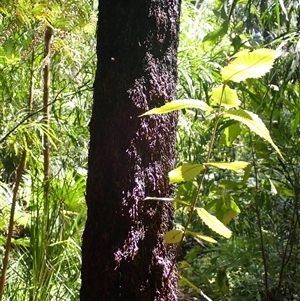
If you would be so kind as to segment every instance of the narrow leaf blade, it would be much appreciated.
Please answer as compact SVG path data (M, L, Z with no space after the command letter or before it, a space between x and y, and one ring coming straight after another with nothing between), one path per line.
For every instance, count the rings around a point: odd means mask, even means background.
M145 201L150 200L166 202L172 202L180 204L184 206L189 206L191 205L187 202L186 202L183 200L177 198L173 198L157 197L147 197L143 200Z
M212 110L213 109L204 102L204 101L193 99L182 99L180 100L176 100L169 102L162 106L161 107L152 109L140 115L140 117L148 115L157 114L164 114L183 109L189 108L193 108L200 109L204 111Z
M198 215L207 226L214 231L220 235L226 238L230 238L232 234L232 232L221 222L214 216L212 215L203 208L196 208L196 211Z
M247 167L249 164L248 162L242 161L237 161L233 162L210 162L205 164L205 165L210 166L216 167L222 169L228 169L234 171L240 171Z
M272 146L280 156L283 160L283 157L280 151L273 141L270 135L268 130L265 125L259 117L255 114L246 110L239 109L237 110L230 110L224 113L223 116L231 119L236 120L244 124L249 127L252 131L270 143Z
M186 234L188 234L198 239L206 241L212 243L217 243L217 241L210 237L199 233L193 232L188 230L187 229Z

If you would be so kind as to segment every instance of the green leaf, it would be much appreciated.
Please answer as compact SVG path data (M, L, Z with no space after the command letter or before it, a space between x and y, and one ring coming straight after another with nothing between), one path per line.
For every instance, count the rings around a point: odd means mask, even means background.
M140 117L153 114L164 114L183 109L190 108L194 108L203 110L204 111L211 110L213 109L204 102L204 101L193 99L182 99L180 100L176 100L169 102L162 106L161 107L152 109L146 112L139 116Z
M224 200L224 198L220 200L216 206L215 216L224 224L226 225L241 212L239 208L230 195L228 195L229 200Z
M198 215L207 226L214 231L220 235L227 238L230 238L232 233L225 225L214 216L212 215L203 208L196 208L196 211Z
M205 165L210 166L216 167L222 169L228 169L234 171L238 171L242 170L247 167L250 163L242 161L237 161L233 162L210 162L205 164Z
M180 243L182 239L183 235L183 231L174 229L172 229L166 233L164 237L167 244L173 244Z
M180 204L186 206L190 206L190 204L189 203L177 198L172 198L156 197L146 197L144 200L144 201L149 200L159 201L166 202L172 202Z
M248 179L249 179L251 171L252 165L250 164L243 170L245 171L244 174L242 181L243 184L246 184Z
M275 60L279 55L277 51L269 49L258 49L251 52L245 53L244 49L242 54L239 53L234 56L238 57L231 63L227 66L223 68L221 72L223 81L228 81L230 80L236 82L240 82L248 78L258 78L264 75L271 69L273 64Z
M268 130L265 125L259 117L255 114L246 110L239 109L237 110L230 110L224 113L223 116L232 119L236 120L248 126L251 130L264 139L269 142L280 156L283 160L283 157L280 151L273 141L270 135Z
M241 131L240 125L239 123L235 123L231 125L227 127L226 127L223 133L222 139L222 143L229 147L230 146L231 146L233 142L239 135Z
M240 57L248 54L249 53L249 49L244 49L234 54L231 58L231 59Z
M227 190L236 190L245 189L246 187L246 185L242 182L236 182L231 180L225 179L222 180L218 182L220 187ZM251 164L250 164L243 170L247 170L249 167L251 170Z
M277 195L278 193L276 188L274 184L273 185L273 181L269 178L268 179L269 183L269 187L271 195Z
M279 195L281 196L294 197L295 195L294 191L290 190L289 188L284 186L283 183L275 181L274 179L273 182L273 183Z
M220 267L218 270L216 278L216 288L220 290L223 294L225 294L229 292L229 282L228 278L226 274L226 268L224 267Z
M211 91L211 101L212 99L211 105L220 105L227 108L231 108L239 106L240 102L238 98L237 94L235 90L231 89L226 85L220 85L220 86L216 88Z
M221 27L209 33L204 37L203 42L210 42L208 43L214 44L220 40L224 37L228 30L228 21L224 21Z
M170 183L179 183L185 181L190 181L194 179L203 169L203 165L201 164L193 164L183 163L182 165L173 170L169 172L169 179Z
M186 278L180 273L178 272L176 272L176 274L180 280L184 282L187 286L191 288L200 295L204 295L206 300L211 300L207 298L197 286L193 284Z
M198 239L206 241L212 243L217 243L217 241L212 238L208 236L204 235L194 232L188 230L187 229L186 234L188 234Z

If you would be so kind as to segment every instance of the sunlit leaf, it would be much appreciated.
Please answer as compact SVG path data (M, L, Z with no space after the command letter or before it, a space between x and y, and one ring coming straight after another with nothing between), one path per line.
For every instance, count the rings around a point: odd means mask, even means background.
M289 21L289 18L287 10L284 4L283 0L279 0L279 1L281 8L285 15L287 21L288 19Z
M241 212L239 208L230 195L229 197L230 199L226 201L220 199L219 203L217 204L215 214L218 219L224 224L226 225Z
M176 273L176 274L179 278L181 280L189 287L193 289L193 290L199 294L201 294L201 291L198 287L193 284L186 278L181 274L183 273Z
M276 188L274 184L273 185L273 181L269 178L268 180L269 180L270 187L270 191L271 195L277 195L278 193Z
M172 198L156 197L147 197L143 200L147 201L145 200L150 200L166 202L172 202L180 204L186 206L190 206L190 204L189 203L177 198Z
M227 108L230 108L239 106L240 102L238 98L237 94L235 90L231 89L226 85L220 85L220 86L216 88L211 91L211 105L217 105L221 104L221 106L223 106Z
M187 229L186 234L188 234L198 239L206 241L212 243L217 243L217 241L212 238L208 236L204 235L194 232L188 230Z
M205 164L205 165L210 166L216 167L222 169L228 169L234 171L240 171L242 170L249 165L249 163L244 161L237 161L233 162L210 162Z
M239 123L235 123L231 125L230 125L224 129L224 131L221 142L227 146L231 146L233 142L239 135L241 131L240 125Z
M231 58L237 58L245 55L249 53L250 50L248 49L244 49L234 54Z
M203 169L203 165L201 164L193 164L183 163L182 165L173 170L169 172L169 179L170 183L179 183L185 181L190 181L194 179Z
M162 106L157 108L152 109L139 116L144 116L154 114L164 114L183 109L190 108L194 108L203 110L204 111L211 110L213 109L204 102L204 101L193 99L182 99L180 100L176 100L169 102Z
M284 196L290 197L294 197L295 196L295 192L291 190L287 187L284 186L283 183L275 181L276 180L272 180L273 183L279 195Z
M280 54L274 50L270 49L262 49L258 49L253 51L254 52L249 52L243 55L239 55L235 60L227 66L223 68L221 72L223 81L228 81L230 80L236 82L240 82L248 78L258 78L264 75L271 69L273 64L275 60Z
M236 120L248 126L251 130L264 139L269 142L280 156L283 159L282 155L280 151L273 141L270 135L268 130L265 125L259 117L255 114L246 110L239 109L237 110L230 110L224 113L223 116L232 119Z
M164 237L167 244L173 244L180 243L182 239L183 235L183 231L174 229L172 229L166 233Z
M220 235L224 237L229 238L231 237L232 233L225 225L214 216L212 215L203 208L196 208L196 211L198 215L205 224L211 229Z
M251 172L252 165L250 163L244 170L244 174L242 182L243 184L247 184L246 183L250 176Z

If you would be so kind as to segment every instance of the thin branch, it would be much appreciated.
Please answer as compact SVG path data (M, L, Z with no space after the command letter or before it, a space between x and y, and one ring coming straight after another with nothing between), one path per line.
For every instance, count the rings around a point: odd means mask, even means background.
M18 168L17 171L16 181L13 193L12 205L11 206L10 217L8 233L6 244L5 253L4 257L3 262L2 274L0 282L0 301L2 300L4 289L5 282L7 269L8 267L8 263L10 252L11 241L13 233L14 220L14 216L17 199L18 192L20 183L21 181L22 175L25 165L27 153L26 149L25 149L22 154L21 160Z
M49 196L50 182L49 184L50 174L50 140L48 135L50 128L50 115L49 117L50 111L49 101L50 93L50 72L51 50L51 42L53 37L53 33L51 28L47 26L45 34L45 51L44 55L45 59L44 70L44 80L43 103L44 107L43 114L43 122L46 130L44 134L44 139L43 143L44 149L43 151L44 155L44 185L45 199L47 200Z
M258 228L260 237L260 245L263 262L264 270L264 281L265 295L265 299L263 300L267 301L269 300L269 296L268 291L269 291L268 284L268 271L267 260L264 243L262 226L260 212L257 202L255 202L255 208L257 219ZM255 159L253 142L251 132L249 131L250 142L251 146L251 152L254 171L255 177L256 192L258 192L259 188L258 181L258 171Z
M5 249L5 256L4 254L2 273L0 283L0 301L2 300L4 289L9 258L11 246L11 241L13 232L14 222L15 209L17 200L18 191L25 165L27 154L27 150L24 148L19 166L17 170L16 181L13 193L12 205L11 206L9 226L8 234ZM34 63L35 53L33 50L32 54L31 71L30 83L29 88L29 95L28 104L30 113L32 109L34 90ZM26 137L27 142L29 137Z

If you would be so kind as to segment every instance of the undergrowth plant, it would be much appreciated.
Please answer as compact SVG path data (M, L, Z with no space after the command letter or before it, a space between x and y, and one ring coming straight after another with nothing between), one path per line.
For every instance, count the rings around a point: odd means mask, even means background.
M95 39L94 35L96 23L95 1L86 0L82 1L73 0L59 1L16 0L12 1L3 0L0 4L0 85L1 89L0 102L1 129L0 146L0 251L1 268L0 279L0 300L77 300L80 285L81 239L85 221L86 210L84 196L87 159L89 113L91 108L92 88L95 66Z
M221 70L222 84L211 90L209 104L200 100L192 99L174 100L158 108L153 109L141 115L164 114L183 109L199 109L204 112L203 119L204 124L212 123L212 130L205 161L196 163L183 162L181 166L169 172L169 180L171 184L187 182L192 182L190 189L195 190L190 194L190 198L183 198L177 190L175 198L146 198L158 201L173 202L188 209L186 222L180 227L168 231L165 235L166 244L179 244L178 251L187 235L201 242L216 243L215 239L210 236L191 231L189 227L195 217L199 219L214 232L226 238L230 238L232 234L231 230L226 226L232 219L240 213L238 201L230 198L225 204L222 199L214 199L205 206L201 201L206 179L213 169L229 170L238 173L245 172L240 175L241 183L245 183L249 178L253 162L240 161L222 162L211 161L212 153L217 137L217 130L221 123L224 130L225 140L231 144L238 136L242 130L240 124L245 126L251 131L268 142L283 160L282 154L272 139L267 128L257 114L240 107L242 103L239 99L238 92L230 87L235 83L239 83L250 78L258 78L266 74L271 68L276 58L280 55L276 50L262 49L251 51L245 49L237 53L232 57L227 59L227 65ZM226 293L229 288L225 267L221 267L218 271L216 277L216 288ZM182 275L178 274L179 278L196 290L198 294L210 300L201 290Z

